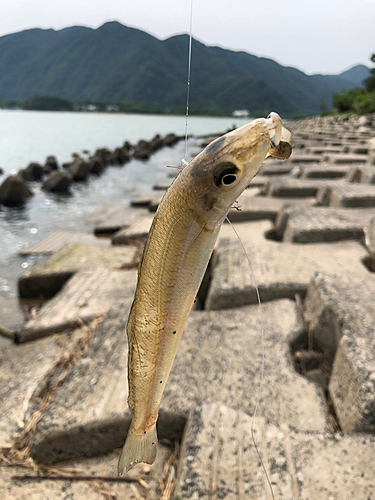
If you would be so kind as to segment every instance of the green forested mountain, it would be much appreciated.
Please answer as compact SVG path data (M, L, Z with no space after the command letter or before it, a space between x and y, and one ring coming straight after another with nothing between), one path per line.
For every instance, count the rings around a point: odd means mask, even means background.
M0 37L0 100L28 100L38 95L50 95L74 101L126 101L145 104L166 109L184 108L186 95L188 36L182 35L160 40L140 30L127 27L117 22L109 22L97 29L75 26L58 31L33 29ZM264 114L273 109L285 115L319 113L322 101L331 109L332 93L359 86L363 72L353 69L341 75L317 75L309 76L294 68L283 66L270 59L257 57L248 53L207 46L194 39L192 51L191 108L221 109L231 111L240 107Z

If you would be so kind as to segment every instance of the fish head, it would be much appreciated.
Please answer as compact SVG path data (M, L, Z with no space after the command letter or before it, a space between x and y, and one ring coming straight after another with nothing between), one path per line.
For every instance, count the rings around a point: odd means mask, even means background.
M199 206L195 205L197 216L212 229L223 222L230 208L247 186L258 171L265 158L270 155L275 158L284 159L290 156L291 150L289 142L291 136L290 132L283 127L280 117L275 113L271 113L267 119L258 119L226 134L211 142L186 168L191 179L194 195L194 202L198 201Z

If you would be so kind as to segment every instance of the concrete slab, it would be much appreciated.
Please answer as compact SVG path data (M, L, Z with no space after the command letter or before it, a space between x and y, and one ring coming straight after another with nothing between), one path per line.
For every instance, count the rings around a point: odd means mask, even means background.
M310 154L319 155L321 155L329 153L334 153L334 154L342 152L342 148L339 146L318 146L316 147L312 147L308 148L306 152Z
M277 427L259 417L255 420L254 435L272 486L274 498L281 500L319 499L324 500L360 498L372 500L375 487L375 455L374 451L375 437L367 435L347 435L296 431L285 426ZM230 500L271 498L271 493L259 460L256 454L250 432L252 421L251 416L223 405L213 404L197 408L190 420L185 444L182 449L181 479L176 495L177 500L194 500L200 498L226 499Z
M129 305L111 310L96 331L93 342L79 364L75 366L44 413L32 436L31 445L31 455L36 461L45 463L82 456L89 456L122 446L131 417L127 410L127 377L126 320ZM261 348L259 340L259 310L256 306L228 312L193 311L186 327L166 389L158 422L158 438L181 439L188 413L204 402L219 401L245 411L252 411L257 400L257 392L248 387L259 378ZM330 428L329 421L321 390L295 372L291 362L288 341L302 333L303 325L294 304L289 301L279 301L264 305L266 364L267 374L264 381L264 401L265 415L273 421L286 421L297 428L313 430ZM215 344L215 356L211 355Z
M128 390L127 377L127 344L126 323L132 301L128 299L110 311L94 333L93 340L87 351L78 364L74 366L43 415L31 437L30 453L36 462L50 463L82 457L94 456L118 448L122 448L130 422L130 416L127 403ZM181 415L164 415L159 418L159 438L181 439L186 418Z
M258 395L258 385L260 380L262 351L260 310L258 305L223 311L195 311L191 314L183 335L162 401L162 409L175 412L192 411L200 405L218 402L252 415ZM289 343L302 334L304 328L295 304L289 300L281 300L263 304L262 314L263 320L265 358L265 368L261 402L258 412L267 420L279 426L282 422L299 429L310 430L332 429L322 391L317 385L296 373L292 364Z
M135 207L139 207L148 208L148 207L155 195L155 193L151 191L147 192L145 192L138 196L134 199L131 202L131 206Z
M185 445L182 450L180 483L175 497L180 500L191 500L201 498L224 499L229 500L270 498L271 492L260 462L256 454L251 434L252 424L252 417L244 413L220 404L204 405L195 410L190 420ZM292 486L293 480L287 459L285 448L285 438L282 432L272 424L266 424L262 418L256 418L254 426L254 435L268 475L271 477L274 499L294 499Z
M139 216L140 213L128 206L110 206L104 207L106 208L98 218L98 222L95 226L94 233L98 235L109 235L129 226L132 221Z
M263 176L284 175L288 175L293 168L293 167L294 166L289 163L286 164L282 162L278 161L277 163L273 162L268 162L266 161L260 168L259 170L259 174Z
M18 300L0 296L0 326L8 330L12 331L24 323L25 319L22 310L21 306ZM2 342L2 338L0 335L0 343Z
M67 282L59 293L42 307L34 318L30 320L16 332L16 342L21 343L81 326L96 318L103 316L107 313L110 307L132 298L136 289L137 270L119 271L99 268L97 269L84 269L79 271Z
M368 184L375 184L375 167L368 165L362 166L352 166L347 175L347 180L350 182L358 182Z
M320 165L318 166L305 166L301 167L302 171L300 178L305 179L309 178L312 179L335 179L344 178L352 167L348 166L338 166L334 165L330 166Z
M354 183L341 183L336 185L322 186L317 193L316 197L318 204L334 207L375 207L375 186L371 185L358 184Z
M153 190L162 191L166 191L169 187L171 184L172 180L167 178L168 179L162 180L153 185Z
M357 154L329 154L323 156L323 161L324 161L328 163L339 165L337 164L365 164L367 160L367 155Z
M310 206L315 202L315 198L293 198L288 200L284 198L257 196L248 196L247 191L250 190L246 190L239 198L238 203L240 210L232 209L229 212L228 217L231 222L238 222L259 220L263 219L276 220L277 215L282 208L286 205L301 206Z
M283 298L294 298L297 293L304 296L313 274L318 271L354 274L361 276L369 274L361 262L367 254L365 249L357 242L350 241L334 243L326 243L298 245L267 240L263 237L272 227L268 221L235 224L236 228L249 256L262 301L268 301ZM224 226L221 231L218 244L213 254L211 283L205 302L205 309L225 309L238 307L248 304L257 303L257 298L253 278L241 245L229 227Z
M32 255L51 254L67 245L75 243L108 245L110 243L103 239L96 238L90 234L79 233L63 230L58 230L47 234L43 239L22 250L19 254L23 256Z
M276 219L275 228L277 237L284 242L295 243L306 243L329 242L352 239L364 241L364 229L369 223L372 217L375 217L375 209L366 210L324 207L305 207L286 205L280 211Z
M292 156L287 161L293 164L300 163L316 163L317 161L317 156L315 155L302 154L296 155L298 154L292 154Z
M30 298L51 297L57 293L68 279L79 270L86 268L128 269L137 266L139 256L136 247L121 247L74 244L65 247L55 253L47 259L35 265L19 277L18 285L20 298Z
M143 497L149 500L159 500L163 495L167 481L176 469L176 461L172 460L168 468L168 462L171 458L171 448L163 443L159 445L158 454L152 468L140 463L127 473L127 477L140 479L133 482L117 481L116 472L120 449L103 456L86 459L77 460L66 465L61 463L50 471L40 470L41 475L49 474L53 477L60 476L60 480L52 479L38 478L33 470L17 467L6 467L0 468L0 490L2 500L23 500L27 498L31 500L92 500L115 499L138 500ZM27 479L21 479L26 475L32 476ZM83 477L89 478L85 480L79 479ZM72 480L72 476L77 478ZM95 477L99 478L94 481ZM174 482L172 478L172 486Z
M309 179L296 179L285 177L276 177L269 178L268 183L263 187L262 194L267 196L296 198L315 196L319 188L324 187L331 186L332 182L334 184L340 183L343 181L332 181Z
M112 237L112 245L129 245L136 243L144 243L148 235L153 219L152 215L147 215L143 217L138 219L133 222L129 228L123 229L116 233Z
M75 332L71 334L62 334L58 339L53 337L26 345L18 346L11 344L0 349L0 398L1 402L0 423L0 452L4 452L11 447L13 438L21 432L28 418L28 409L30 404L46 387L50 378L64 357L73 350L82 336L82 332Z
M375 217L369 221L369 225L365 227L365 243L367 250L368 248L369 256L369 269L373 272L375 272Z
M346 432L375 432L375 306L371 299L375 293L375 277L369 274L365 277L341 276L319 273L312 280L309 286L305 304L305 319L308 325L310 337L314 341L314 346L335 356L329 387L330 395L342 430Z

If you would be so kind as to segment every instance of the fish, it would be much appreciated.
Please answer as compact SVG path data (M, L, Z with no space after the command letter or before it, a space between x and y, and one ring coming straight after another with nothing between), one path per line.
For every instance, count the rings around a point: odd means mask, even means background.
M282 121L278 114L272 112L267 119L259 118L214 140L181 170L165 194L155 215L138 269L137 285L127 324L128 348L128 375L129 391L128 404L132 412L132 419L118 465L118 472L121 476L139 462L152 464L156 458L157 448L156 424L162 396L186 322L195 299L217 239L220 228L234 202L249 184L267 156L284 159L291 155L290 132L282 126Z

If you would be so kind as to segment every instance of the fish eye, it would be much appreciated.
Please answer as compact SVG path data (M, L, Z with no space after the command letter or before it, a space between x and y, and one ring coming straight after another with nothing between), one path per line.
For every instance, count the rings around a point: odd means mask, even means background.
M239 170L236 165L230 162L223 162L215 167L213 174L215 184L219 187L222 186L228 186L234 183L237 179Z

